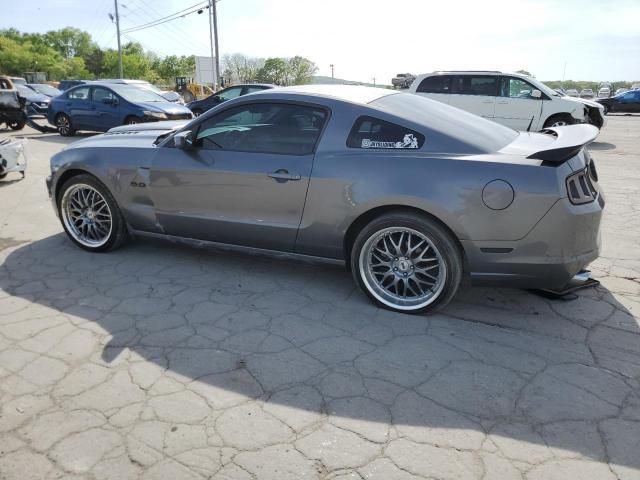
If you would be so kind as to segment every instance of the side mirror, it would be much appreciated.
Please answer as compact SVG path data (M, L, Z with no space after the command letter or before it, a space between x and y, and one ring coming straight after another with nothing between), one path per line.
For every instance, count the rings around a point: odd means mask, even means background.
M224 100L218 95L214 95L213 100L218 103L222 102Z
M539 99L542 98L542 93L540 90L534 89L531 92L530 96L533 98Z
M175 134L173 138L174 146L181 149L186 149L190 148L193 144L192 139L192 131L183 131Z

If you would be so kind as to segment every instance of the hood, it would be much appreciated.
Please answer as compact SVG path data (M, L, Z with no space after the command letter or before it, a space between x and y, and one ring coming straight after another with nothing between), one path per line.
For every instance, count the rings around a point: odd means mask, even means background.
M74 142L65 147L63 150L68 150L78 148L98 148L102 147L117 148L150 148L154 147L154 143L159 136L173 131L185 125L189 121L163 121L121 126L112 128L106 133L93 136Z
M572 97L566 96L561 98L579 103L581 103L588 106L598 108L603 108L600 104L595 101L583 98L577 97Z
M171 91L163 91L161 95L167 100L170 102L174 103L179 102L183 99L182 98L177 92Z
M150 111L161 112L168 114L191 114L191 111L187 108L185 106L174 103L168 102L142 102L134 104Z
M49 103L51 99L51 97L41 94L34 92L32 93L34 94L23 95L20 91L19 95L22 96L26 97L27 101L34 103Z
M129 125L124 125L116 127L110 129L107 133L143 132L155 131L159 132L157 135L178 129L187 124L191 120L171 120L169 121L164 121L144 123Z

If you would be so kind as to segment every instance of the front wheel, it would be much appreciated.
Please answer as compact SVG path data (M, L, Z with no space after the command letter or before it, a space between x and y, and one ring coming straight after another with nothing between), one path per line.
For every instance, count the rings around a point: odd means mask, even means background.
M573 125L575 123L575 119L569 114L557 114L548 118L544 125L544 128L565 126L569 125Z
M125 221L115 200L105 185L91 175L81 174L66 181L63 185L58 196L58 210L64 229L72 241L80 247L88 251L99 252L115 249L121 245L127 238L127 231Z
M462 275L462 260L457 244L448 231L432 219L411 213L400 212L382 216L368 224L357 236L352 248L351 265L355 281L366 294L380 307L403 313L423 313L432 312L443 307L453 298L460 284Z

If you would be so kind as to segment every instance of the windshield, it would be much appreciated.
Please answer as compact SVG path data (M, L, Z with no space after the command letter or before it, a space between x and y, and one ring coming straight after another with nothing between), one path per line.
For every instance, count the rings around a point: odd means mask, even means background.
M31 84L30 87L38 93L50 96L56 96L62 93L60 90L49 85L43 84Z
M423 126L442 137L434 148L445 149L444 151L460 151L462 145L469 147L469 153L492 152L497 151L513 141L519 135L516 131L493 122L434 100L411 94L400 93L387 95L371 102L371 106ZM427 139L424 145L424 149L428 150L430 146L430 132L423 131Z
M166 99L150 90L146 88L129 85L118 85L114 84L109 86L118 94L126 100L133 103L144 102L166 102Z

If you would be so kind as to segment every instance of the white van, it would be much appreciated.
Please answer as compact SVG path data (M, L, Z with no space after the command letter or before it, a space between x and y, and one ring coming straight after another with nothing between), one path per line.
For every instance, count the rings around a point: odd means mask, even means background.
M576 123L590 123L601 129L604 125L603 107L595 102L560 94L535 79L523 75L490 71L440 71L418 76L409 89L409 92L436 100L481 116L517 130L525 130L535 131L554 126L570 125Z

